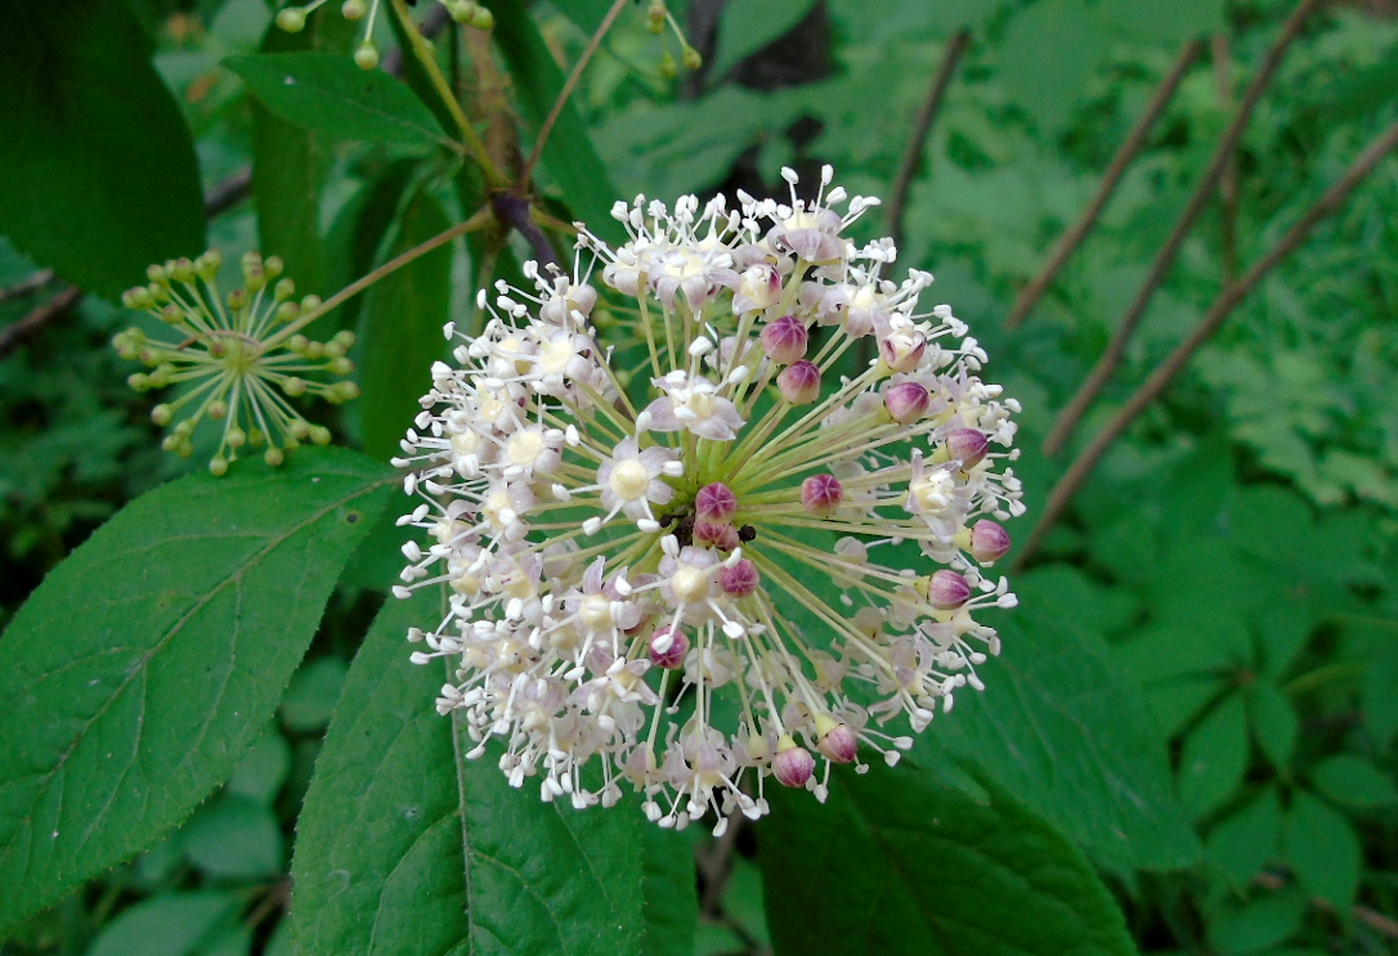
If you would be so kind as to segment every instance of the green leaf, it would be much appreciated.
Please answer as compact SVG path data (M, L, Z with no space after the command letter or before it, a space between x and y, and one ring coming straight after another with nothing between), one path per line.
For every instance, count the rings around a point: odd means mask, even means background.
M650 956L668 956L672 954L693 952L698 918L695 863L692 839L685 833L649 826L642 829L641 842L643 856L644 940L643 952Z
M233 793L225 793L216 801L202 808L183 828L182 845L190 861L210 876L249 880L274 878L283 871L283 841L278 820L270 808L251 798Z
M1096 12L1083 0L1044 0L1019 12L1009 24L1001 50L1000 74L1007 89L1036 125L1048 135L1056 135L1071 117L1093 71L1110 50L1109 38ZM1073 56L1062 55L1064 50L1073 50Z
M1299 729L1299 718L1285 692L1271 679L1264 677L1246 688L1245 695L1249 722L1252 732L1262 751L1274 768L1284 772L1288 769L1294 752Z
M462 755L471 743L454 741L452 722L435 714L433 701L445 675L441 667L411 665L406 629L436 615L435 594L386 604L352 665L304 804L292 866L297 888L291 931L295 951L311 953L568 953L577 956L634 952L641 947L643 869L641 828L649 826L635 802L580 811L539 801L536 784L512 790L490 756L463 764Z
M226 783L225 792L246 796L264 805L270 806L287 778L291 767L291 752L287 739L270 727L248 751Z
M404 84L382 71L361 71L348 56L327 53L295 52L228 57L223 64L240 76L266 108L284 119L337 140L349 140L388 145L430 146L449 142L430 110Z
M1262 867L1274 858L1279 849L1282 815L1280 800L1275 786L1267 786L1255 800L1219 822L1210 830L1207 841L1209 855L1226 873L1237 890L1245 888Z
M1342 911L1347 910L1353 901L1357 890L1362 860L1361 846L1353 829L1344 817L1305 791L1295 794L1285 820L1284 839L1287 857L1299 882L1312 893L1325 899Z
M1207 934L1213 951L1227 955L1259 952L1270 948L1294 935L1300 927L1306 911L1307 901L1304 893L1295 886L1289 886L1275 892L1268 892L1244 904L1229 903L1210 917Z
M176 103L148 62L153 48L123 0L74 0L65 4L13 3L5 5L5 54L0 57L0 203L0 227L23 251L88 291L114 299L125 289L144 281L146 265L172 257L197 254L204 249L204 214L197 162L191 138Z
M1353 754L1339 754L1324 759L1313 767L1310 774L1313 783L1318 791L1336 802L1355 807L1377 809L1398 804L1398 790L1391 775L1366 758Z
M723 77L741 61L787 33L807 16L814 4L814 0L733 0L723 6L718 28L716 51L708 76L718 79Z
M326 297L332 290L327 287L327 256L320 229L321 203L327 169L331 158L330 137L304 128L275 114L254 98L252 104L253 197L257 212L258 238L261 249L268 255L280 256L301 294L314 293ZM268 26L261 50L267 53L334 49L348 45L341 41L341 17L313 16L302 33L290 34L273 24Z
M1218 704L1185 738L1180 759L1179 784L1181 799L1196 817L1203 816L1226 800L1241 782L1246 771L1249 752L1245 706L1240 694L1231 694Z
M598 156L585 122L570 100L559 113L542 153L542 165L562 192L562 198L577 218L585 222L593 233L613 245L626 241L626 233L610 212L613 203L621 197L612 184L608 168ZM536 132L542 127L564 85L564 78L527 5L511 3L493 6L495 21L493 36L508 66L521 113Z
M341 567L389 493L390 471L342 449L302 449L279 471L250 461L222 480L203 474L180 479L132 502L55 569L18 613L0 643L0 696L11 703L0 716L0 877L8 890L0 899L0 927L58 898L69 888L134 854L187 816L215 785L227 778L264 728L311 637Z
M837 770L827 802L820 806L809 793L768 789L773 814L756 828L771 931L777 953L871 953L928 956L957 953L1074 956L1135 952L1113 899L1074 844L1016 802L997 792L980 801L936 781L932 775L904 762L894 769L874 765L865 776Z
M151 897L125 909L101 930L86 956L129 956L135 952L145 956L212 956L214 949L237 924L237 916L243 906L241 894L222 890L202 890L191 892L164 894Z
M1164 746L1138 693L1112 666L1099 639L1082 633L1060 615L1038 611L1050 603L1036 574L1024 574L1014 582L1022 603L1015 611L996 620L1005 647L1001 657L986 664L980 674L988 686L984 694L959 693L953 713L936 719L924 737L928 745L947 748L963 764L973 765L1031 809L1061 827L1095 859L1125 869L1186 867L1203 853L1171 790ZM1050 575L1042 583L1051 585L1058 579Z
M347 665L339 657L322 657L309 663L294 675L281 702L280 715L288 729L296 733L310 733L321 730L329 723L344 681Z
M451 345L443 336L442 329L451 318L451 273L454 243L445 243L377 281L368 294L361 317L358 358L359 380L363 400L355 404L361 426L361 444L366 452L385 461L399 453L399 442L421 407L418 398L430 388L432 362L448 357ZM397 234L389 250L390 258L448 229L452 224L441 204L425 189L412 198L401 214Z

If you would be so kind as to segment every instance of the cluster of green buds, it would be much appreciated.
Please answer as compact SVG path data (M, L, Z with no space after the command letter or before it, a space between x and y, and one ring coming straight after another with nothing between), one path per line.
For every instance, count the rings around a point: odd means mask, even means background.
M702 56L687 40L679 25L663 0L652 0L647 9L647 30L658 37L664 35L667 25L680 44L681 55L678 63L666 44L666 49L661 58L660 71L667 80L677 77L680 64L690 72L699 70L703 61Z
M159 318L171 335L156 338L137 326L116 334L112 344L123 358L140 361L150 370L130 375L128 383L139 391L179 386L179 396L152 409L151 419L161 426L172 426L161 447L185 458L192 454L194 433L205 418L222 424L222 437L208 467L221 476L245 448L260 449L265 460L274 467L283 461L285 452L307 442L324 445L332 439L328 428L308 422L287 400L310 394L338 404L358 396L358 386L345 378L354 370L347 353L354 343L354 334L343 330L325 342L310 340L299 331L322 313L320 297L312 295L294 301L294 282L282 276L282 260L249 252L242 258L242 286L223 296L216 281L223 257L212 249L192 261L184 257L148 267L149 283L124 292L122 302L128 308L147 312ZM308 376L339 377L337 381L318 381Z
M364 32L354 54L356 64L366 70L375 69L381 59L373 35L381 0L342 0L340 14L348 21L365 23ZM494 26L494 17L488 9L474 0L438 0L455 22L486 31ZM287 7L279 11L276 17L277 26L287 32L298 32L305 27L309 15L325 4L328 0L312 0L304 5Z

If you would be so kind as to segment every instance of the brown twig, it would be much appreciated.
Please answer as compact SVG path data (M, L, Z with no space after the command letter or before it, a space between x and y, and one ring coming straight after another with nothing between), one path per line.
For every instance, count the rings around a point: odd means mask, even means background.
M575 89L582 73L600 46L602 40L626 4L628 0L615 0L590 40L565 82L538 133L532 150L524 167L520 182L528 183L541 157L542 150L563 108Z
M903 223L910 186L916 173L919 160L923 155L927 139L954 72L971 39L970 31L962 30L953 35L948 41L941 64L932 81L925 99L920 108L892 190L887 215L889 232L896 246L902 246Z
M1230 313L1274 266L1298 247L1318 223L1335 211L1362 180L1398 143L1398 123L1394 123L1371 143L1349 168L1287 232L1277 244L1238 279L1224 288L1193 332L1162 362L1093 440L1077 457L1052 489L1040 520L1016 559L1016 566L1023 566L1092 472L1110 445L1146 407L1162 394L1173 379L1186 365L1193 354L1222 324Z
M1043 268L1019 293L1005 322L1006 329L1016 329L1052 284L1072 254L1092 230L1128 167L1146 143L1150 130L1171 100L1187 72L1202 50L1203 44L1197 39L1191 39L1183 47L1172 68L1162 82L1146 109L1119 148L1108 167L1096 192L1076 223L1059 238Z
M75 286L67 285L46 302L32 310L16 322L0 330L0 360L6 356L45 325L74 305L81 297L83 293Z
M1127 345L1155 292L1171 268L1189 232L1211 198L1258 101L1273 79L1291 42L1299 33L1306 19L1325 0L1302 0L1285 22L1280 34L1264 58L1261 68L1247 90L1186 207L1159 252L1136 296L1119 322L1111 341L1082 386L1058 416L1044 446L1045 453L1053 455L1064 446L1089 406L1113 374L1125 354Z
M0 288L0 303L29 297L54 280L56 274L53 269L43 269L27 277L14 285L4 288Z
M212 219L237 205L251 194L252 172L251 165L240 169L231 174L211 188L205 196L205 212L206 218Z
M1398 939L1398 921L1366 906L1355 904L1350 907L1351 914L1358 920L1377 932L1391 938ZM1275 891L1287 886L1287 880L1273 873L1263 872L1252 879L1254 883L1266 889ZM1334 913L1337 909L1330 901L1318 896L1312 896L1308 903L1315 908Z

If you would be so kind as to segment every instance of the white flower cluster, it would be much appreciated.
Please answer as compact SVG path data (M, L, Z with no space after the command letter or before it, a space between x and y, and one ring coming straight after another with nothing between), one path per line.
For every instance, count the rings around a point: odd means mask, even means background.
M503 743L500 766L515 787L538 777L543 798L609 805L633 787L651 820L677 828L713 810L720 831L733 811L761 817L767 778L825 796L831 762L860 764L861 752L878 751L891 764L913 741L878 729L903 714L916 733L967 684L980 689L976 667L1000 650L996 631L975 619L981 609L1014 605L1007 581L982 574L1011 544L999 522L1023 511L1018 483L1008 467L1018 405L977 375L986 356L946 305L919 312L917 299L933 277L914 271L900 285L880 275L896 257L890 240L855 246L844 231L875 199L847 198L826 168L815 200L798 200L792 172L790 203L739 196L740 208L683 196L673 209L641 198L613 210L632 238L614 250L584 230L572 276L530 266L531 291L499 285L479 298L487 323L455 349L456 367L440 362L398 465L411 469L405 489L422 500L400 523L425 530L427 543L409 542L399 595L442 584L450 598L436 626L410 631L417 663L444 657L453 667L437 710L459 715L480 757L494 737ZM633 332L629 342L604 343L598 326ZM593 280L596 271L617 305L603 307Z

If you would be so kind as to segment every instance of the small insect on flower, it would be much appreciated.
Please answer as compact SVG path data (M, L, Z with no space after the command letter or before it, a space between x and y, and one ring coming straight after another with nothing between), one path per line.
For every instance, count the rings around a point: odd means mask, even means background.
M477 299L487 318L479 335L458 337L453 364L436 364L422 410L402 444L406 491L420 501L400 522L427 535L406 545L401 598L420 588L445 586L446 610L433 626L411 630L415 661L449 664L436 708L461 720L479 758L498 739L500 767L515 787L537 779L543 799L610 805L632 788L652 821L678 828L712 811L719 833L732 813L763 816L769 780L826 797L831 764L863 765L872 753L892 764L929 723L966 686L981 690L980 668L1001 644L981 612L1015 604L1008 582L985 571L1010 545L1001 523L1024 511L1013 470L1016 402L978 376L986 355L948 306L918 306L933 277L915 270L899 283L884 276L896 256L890 239L856 246L845 232L877 200L847 196L825 169L814 198L799 199L793 172L789 202L738 195L738 207L682 196L673 209L641 198L613 209L631 238L613 249L583 228L571 274L529 266L530 290L500 284ZM608 327L634 330L632 343L600 340L602 315Z

